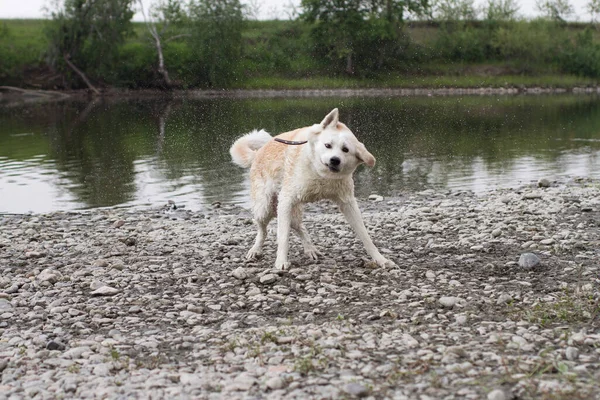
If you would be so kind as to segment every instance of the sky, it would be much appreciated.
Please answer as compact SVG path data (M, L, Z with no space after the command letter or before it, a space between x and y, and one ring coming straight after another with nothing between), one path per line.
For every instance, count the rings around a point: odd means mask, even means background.
M50 0L0 0L0 19L5 18L44 18L45 13L42 9L50 4ZM288 19L294 5L298 5L301 0L240 0L245 4L258 6L258 19ZM520 7L520 13L526 17L530 17L538 15L535 6L537 0L516 0ZM585 9L586 4L590 0L569 0L574 7L576 13L575 20L587 21L590 19ZM139 11L134 18L134 20L143 20ZM145 5L149 4L153 0L143 0ZM475 0L476 5L483 2L483 0Z

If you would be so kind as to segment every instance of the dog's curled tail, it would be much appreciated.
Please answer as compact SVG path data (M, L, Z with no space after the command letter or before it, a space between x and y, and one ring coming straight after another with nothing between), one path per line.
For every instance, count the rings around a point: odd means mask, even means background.
M272 136L264 130L259 131L255 130L238 139L234 142L230 149L231 156L234 163L244 168L249 168L254 160L257 151L268 142L272 139Z

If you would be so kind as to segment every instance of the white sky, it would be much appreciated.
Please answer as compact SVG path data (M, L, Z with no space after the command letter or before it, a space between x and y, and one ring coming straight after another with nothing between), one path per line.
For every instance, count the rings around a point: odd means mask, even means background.
M0 18L44 18L43 7L49 5L50 0L0 0ZM259 19L275 19L273 18L287 19L292 8L291 5L298 5L301 0L240 0L245 4L254 4L259 6ZM539 15L535 8L535 0L516 0L520 7L520 14L529 17ZM586 21L590 19L584 7L590 0L570 0L575 9L576 15L575 19ZM141 20L139 13L133 18L136 20ZM484 0L475 0L475 4L481 4ZM146 6L153 0L144 0Z

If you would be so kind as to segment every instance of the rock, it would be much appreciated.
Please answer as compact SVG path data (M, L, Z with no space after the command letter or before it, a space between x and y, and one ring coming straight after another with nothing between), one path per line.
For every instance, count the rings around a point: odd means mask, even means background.
M504 305L514 300L513 299L512 296L506 293L502 293L498 298L496 302L496 304L500 305Z
M384 200L383 196L378 195L374 194L370 194L368 198L369 200L375 202L380 202Z
M112 296L117 294L121 291L117 289L109 286L103 286L91 292L91 296Z
M285 384L285 382L281 377L277 376L275 377L269 378L265 383L268 388L272 390L278 390L283 388Z
M92 282L90 284L90 289L94 291L102 287L106 286L106 283L99 280L92 280Z
M439 303L444 307L448 308L452 308L457 304L460 299L456 297L452 297L444 296L439 299Z
M13 307L9 301L7 299L1 298L0 301L0 312L4 312L9 311L13 309Z
M539 265L540 265L541 261L539 257L536 255L532 253L523 253L520 257L518 263L519 267L526 270L531 269Z
M415 348L419 346L419 342L415 339L410 334L406 333L402 335L402 339L405 345L409 348Z
M41 282L48 282L52 284L56 283L58 281L62 278L62 275L57 271L50 269L45 269L37 276L37 280Z
M270 284L275 282L278 278L275 274L266 274L260 278L260 282L263 284Z
M0 373L4 371L8 365L9 360L7 359L9 358L5 358L0 360Z
M106 260L102 259L97 259L99 260L95 260L92 264L93 267L100 268L104 268L108 266L109 264Z
M252 287L244 294L249 297L255 296L261 294L261 290L260 289L256 287Z
M123 220L118 220L113 223L113 228L118 228L122 227L125 223L125 221Z
M248 275L244 267L239 267L232 271L232 276L239 280L243 280L248 278Z
M570 361L576 361L579 357L579 352L577 348L575 347L570 346L566 348L565 353L566 358Z
M97 376L104 377L109 376L110 374L110 367L107 363L103 363L95 366L93 370L93 374Z
M548 179L544 178L542 178L537 181L538 187L547 188L551 186L551 182Z
M488 400L506 400L507 398L505 394L502 390L498 389L496 389L487 394L489 395L487 396Z
M349 395L355 397L359 398L366 397L369 393L369 389L363 385L358 383L353 382L348 384L347 384L343 387L343 391Z
M491 232L491 236L495 238L500 236L502 232L501 229L495 229Z
M51 341L47 343L46 348L48 350L57 350L61 351L65 349L65 345L57 341Z

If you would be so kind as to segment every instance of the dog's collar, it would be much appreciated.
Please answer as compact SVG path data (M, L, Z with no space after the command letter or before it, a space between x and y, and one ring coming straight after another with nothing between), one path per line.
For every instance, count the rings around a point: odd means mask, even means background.
M278 138L274 138L275 141L285 144L290 145L301 145L307 143L307 141L292 141Z

